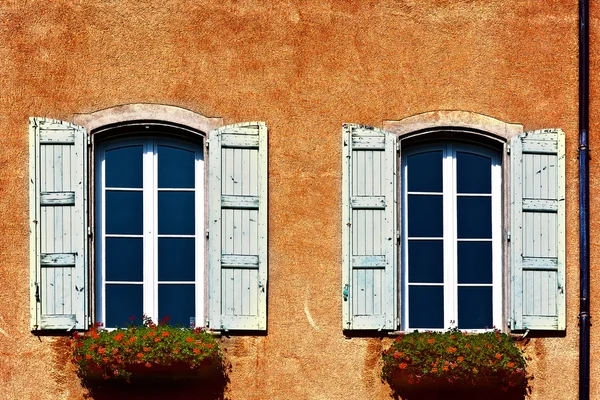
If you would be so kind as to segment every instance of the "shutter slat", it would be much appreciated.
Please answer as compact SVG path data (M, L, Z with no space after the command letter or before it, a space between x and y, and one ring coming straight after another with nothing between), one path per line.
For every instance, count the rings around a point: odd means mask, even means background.
M42 192L40 195L40 206L50 206L54 205L59 206L63 205L70 206L75 206L75 192Z
M565 330L566 305L564 289L565 280L565 156L564 133L559 129L528 132L511 139L511 249L510 253L511 285L511 329L518 330L532 329L543 330Z
M40 257L40 263L42 267L55 266L61 266L59 267L68 266L76 266L76 255L73 253L54 253L52 254L42 253Z
M258 196L222 196L221 204L222 208L228 208L251 209L258 209L260 202Z
M267 244L267 132L265 124L255 122L224 127L210 132L209 143L209 312L209 325L212 329L223 330L266 330Z
M386 200L385 196L372 196L368 197L365 196L361 197L351 197L351 205L353 209L385 209L386 205Z
M30 183L31 257L31 330L60 329L88 329L87 210L87 139L85 129L71 123L42 118L30 118Z
M372 329L383 330L397 330L397 298L396 273L397 269L396 224L396 139L394 135L374 128L357 125L345 124L343 128L343 172L342 176L343 210L342 216L343 222L343 329L354 330Z

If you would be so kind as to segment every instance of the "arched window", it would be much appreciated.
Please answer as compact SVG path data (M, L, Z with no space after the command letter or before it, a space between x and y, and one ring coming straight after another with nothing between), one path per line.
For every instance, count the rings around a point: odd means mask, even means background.
M133 138L107 140L98 144L95 152L96 226L96 318L108 327L123 326L133 322L140 323L143 314L157 322L168 316L172 325L190 326L204 320L204 283L205 279L204 256L205 232L204 221L204 159L202 137L198 135L195 141L160 136L161 130L157 129L154 136L148 136L149 125L141 133L132 132Z
M402 294L402 325L409 329L483 329L501 325L502 316L501 167L499 150L457 142L409 147L402 152L401 169L401 186L399 192L402 214L401 238Z
M116 107L74 117L77 124L44 118L30 118L30 140L31 318L31 330L57 330L86 329L95 321L112 328L140 322L142 314L156 321L168 316L173 325L208 327L214 330L266 330L268 241L267 236L267 129L263 122L254 122L223 126L221 118L207 118L187 110L170 106L137 104Z
M441 330L456 328L472 331L493 328L519 330L565 330L565 190L564 133L556 128L523 133L522 125L504 123L493 118L469 112L440 111L417 115L400 121L385 121L384 130L353 124L343 125L342 180L342 288L343 330Z

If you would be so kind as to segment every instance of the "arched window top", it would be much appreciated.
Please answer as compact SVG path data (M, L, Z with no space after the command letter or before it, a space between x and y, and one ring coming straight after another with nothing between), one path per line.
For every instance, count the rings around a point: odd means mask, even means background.
M507 123L491 117L473 112L466 111L443 110L422 113L405 118L401 120L392 120L384 121L383 126L384 130L394 133L401 139L432 133L447 131L451 131L469 134L481 135L500 142L505 142L513 136L517 135L523 132L523 126L519 124Z
M86 114L74 114L73 122L86 128L88 132L95 133L104 128L129 125L142 121L155 123L160 122L172 126L186 127L186 128L206 134L211 130L223 126L223 119L219 117L207 117L186 109L174 106L157 104L126 104L112 107Z

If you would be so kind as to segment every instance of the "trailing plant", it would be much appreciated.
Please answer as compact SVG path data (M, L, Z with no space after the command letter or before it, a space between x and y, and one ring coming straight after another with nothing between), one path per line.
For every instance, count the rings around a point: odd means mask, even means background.
M217 342L212 334L201 328L185 328L170 326L166 317L158 325L153 323L150 318L144 317L143 325L131 325L126 328L122 328L111 330L102 329L101 324L97 324L84 334L74 333L71 346L73 356L72 360L78 367L80 376L86 377L97 374L99 369L105 379L114 378L129 380L132 374L127 368L132 365L142 365L147 368L155 366L168 366L174 364L186 364L192 369L208 364L221 365L222 355Z
M453 330L445 332L414 332L399 335L388 350L383 351L383 360L382 377L396 387L400 381L410 385L418 385L427 382L470 385L480 385L485 382L494 381L503 390L526 384L526 361L521 350L509 335L496 331L474 334Z

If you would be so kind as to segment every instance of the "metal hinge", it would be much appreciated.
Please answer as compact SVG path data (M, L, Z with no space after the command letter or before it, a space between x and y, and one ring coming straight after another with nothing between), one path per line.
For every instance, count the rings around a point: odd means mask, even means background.
M205 236L208 240L209 236L209 229L206 229L205 234Z
M507 143L506 146L506 150L507 154L510 154L510 144Z
M349 295L349 284L345 284L343 288L343 293L342 291L344 301L348 301Z
M400 141L397 141L396 144L396 148L397 152L400 152L401 147L400 144L401 144Z
M205 147L208 148L209 146L209 140L207 137L205 140Z

